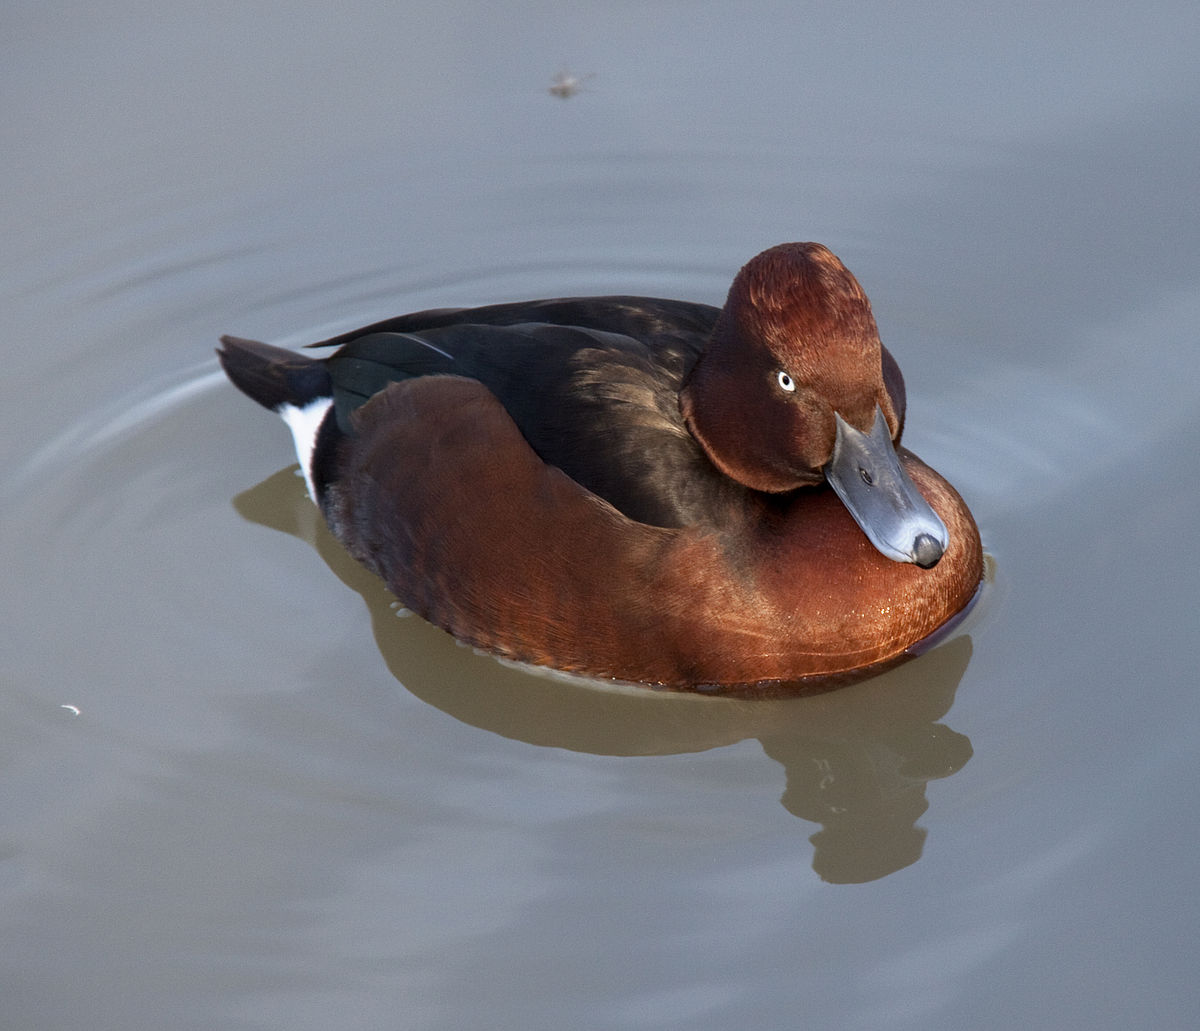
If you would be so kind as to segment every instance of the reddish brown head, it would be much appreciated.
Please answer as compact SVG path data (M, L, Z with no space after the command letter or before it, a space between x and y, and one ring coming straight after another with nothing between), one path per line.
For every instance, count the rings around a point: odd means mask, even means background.
M835 446L835 413L854 428L869 432L878 406L883 413L893 440L900 434L900 417L884 383L881 344L869 301L851 272L825 247L816 243L791 243L773 247L748 262L735 278L707 349L692 372L679 397L687 425L715 465L732 478L753 489L775 493L819 482Z

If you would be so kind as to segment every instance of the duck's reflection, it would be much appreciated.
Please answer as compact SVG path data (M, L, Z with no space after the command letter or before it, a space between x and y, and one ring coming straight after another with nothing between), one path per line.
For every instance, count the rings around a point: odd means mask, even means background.
M921 855L926 832L915 823L927 811L926 782L956 773L973 755L969 738L935 721L948 710L971 653L969 638L959 637L897 672L866 685L862 706L849 707L841 719L832 713L815 727L797 724L792 733L760 733L764 751L787 769L787 784L781 802L791 813L823 826L810 840L814 846L813 868L826 881L844 883L874 880L916 862Z
M234 500L243 517L309 541L339 578L363 597L371 614L376 642L389 670L410 692L463 722L530 743L606 755L660 755L700 751L757 737L767 755L783 765L788 778L781 802L788 811L823 828L812 836L814 870L827 882L845 883L875 880L919 860L926 832L915 824L928 808L925 783L959 771L972 755L969 739L938 722L948 711L971 655L970 638L962 634L907 664L864 683L808 698L749 701L632 689L609 690L588 682L509 667L456 645L447 635L418 619L396 619L397 604L378 579L354 562L328 531L293 469L281 471Z

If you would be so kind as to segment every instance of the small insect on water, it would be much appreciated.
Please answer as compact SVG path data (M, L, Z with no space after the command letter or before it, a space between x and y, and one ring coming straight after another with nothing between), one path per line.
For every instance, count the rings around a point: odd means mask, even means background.
M593 73L581 76L575 76L564 68L553 79L548 91L552 96L562 99L568 99L583 90L582 82L593 77Z

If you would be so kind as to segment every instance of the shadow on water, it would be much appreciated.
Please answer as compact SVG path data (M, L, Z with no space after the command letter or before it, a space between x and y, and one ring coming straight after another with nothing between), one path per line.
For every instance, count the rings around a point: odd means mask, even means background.
M939 722L948 712L972 653L970 637L962 633L905 665L863 683L805 698L754 701L705 697L628 687L614 689L600 683L511 667L454 643L450 636L416 618L399 619L397 602L380 581L352 559L329 532L293 469L282 470L234 499L235 509L247 520L296 536L312 545L339 579L362 596L371 615L376 643L390 672L410 693L463 722L521 742L600 755L625 756L665 755L704 751L753 738L787 771L782 803L791 814L822 826L810 839L814 847L813 869L828 883L856 883L878 879L918 861L927 833L915 823L927 811L926 783L958 772L972 757L970 739Z

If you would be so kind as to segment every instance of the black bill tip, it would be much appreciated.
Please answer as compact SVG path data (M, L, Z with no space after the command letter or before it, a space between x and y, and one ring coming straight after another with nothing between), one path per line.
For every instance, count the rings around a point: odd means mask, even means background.
M940 560L944 552L943 545L929 533L922 533L915 538L913 548L913 562L921 568L928 569L934 567Z

